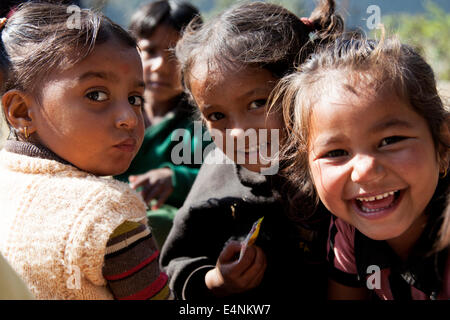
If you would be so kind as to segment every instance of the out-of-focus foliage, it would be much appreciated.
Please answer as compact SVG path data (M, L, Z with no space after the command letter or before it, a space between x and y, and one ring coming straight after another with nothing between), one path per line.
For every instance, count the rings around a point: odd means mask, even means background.
M269 2L281 5L294 13L298 15L306 14L304 10L304 5L303 0L269 0ZM224 10L239 2L245 2L242 0L216 0L213 7L212 7L211 11L206 14L208 16L215 14ZM197 4L200 8L203 2L204 4L204 0L193 0L192 3Z
M150 0L126 0L128 1L120 0L81 0L84 6L94 8L99 8L122 25L127 25L132 14L142 5L152 1ZM236 3L251 0L184 0L191 3L197 7L201 12L203 16L207 19L230 7ZM268 2L279 4L299 15L310 15L304 11L304 0L268 0Z
M433 68L438 79L443 80L450 80L450 14L445 12L431 1L426 1L425 5L426 11L424 14L413 15L409 14L391 15L382 17L382 21L386 28L388 34L397 34L402 42L409 44L419 51Z

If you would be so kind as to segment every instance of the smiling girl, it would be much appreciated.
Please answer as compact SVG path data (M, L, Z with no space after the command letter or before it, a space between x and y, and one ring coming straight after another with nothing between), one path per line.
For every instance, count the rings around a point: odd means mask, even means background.
M158 270L158 252L145 219L145 203L125 184L104 176L116 175L125 171L142 143L144 128L142 113L144 84L142 74L142 66L135 42L123 29L102 15L85 9L80 12L80 28L69 29L66 24L69 17L66 6L41 3L30 3L19 7L2 31L2 40L10 61L10 72L2 100L3 110L11 132L10 137L0 154L0 201L2 208L0 219L0 251L38 299L143 299L168 297L167 276Z
M448 189L449 143L449 116L437 92L433 72L429 66L413 49L394 40L379 42L353 39L339 41L315 54L302 67L301 71L285 78L280 84L275 101L282 102L286 123L294 132L288 148L299 151L293 153L290 172L303 182L300 187L307 187L306 181L312 181L315 189L309 188L335 216L330 227L328 256L331 272L329 297L340 299L362 298L367 296L368 288L373 289L380 299L448 299L450 295L450 262L447 249L435 250L435 243L440 227ZM299 170L306 167L308 171Z

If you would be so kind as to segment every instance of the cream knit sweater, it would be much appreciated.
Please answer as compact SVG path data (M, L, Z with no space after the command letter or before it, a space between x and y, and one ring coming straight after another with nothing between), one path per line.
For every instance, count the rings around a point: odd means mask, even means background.
M109 237L117 227L126 221L139 221L145 223L146 215L145 205L139 196L125 184L110 178L100 178L59 162L26 156L1 150L0 155L0 251L25 282L37 299L113 299L102 273L106 244Z

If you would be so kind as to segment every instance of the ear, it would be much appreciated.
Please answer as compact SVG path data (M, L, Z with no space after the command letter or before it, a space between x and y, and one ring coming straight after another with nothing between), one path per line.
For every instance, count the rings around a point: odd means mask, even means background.
M5 115L7 122L20 133L22 137L25 137L25 126L29 134L33 133L36 129L33 123L32 114L33 113L32 109L34 105L33 103L34 101L30 96L22 91L14 89L6 92L2 98L2 103L3 111Z

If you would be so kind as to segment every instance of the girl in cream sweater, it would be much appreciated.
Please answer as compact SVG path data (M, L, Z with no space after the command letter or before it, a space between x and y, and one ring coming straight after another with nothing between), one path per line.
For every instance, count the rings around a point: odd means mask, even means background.
M10 137L0 154L0 252L26 283L37 299L165 299L171 296L167 285L167 277L158 267L158 251L146 222L146 208L140 197L125 184L103 176L117 175L125 171L141 145L144 129L142 113L144 87L141 62L134 40L120 27L102 15L88 10L74 11L63 5L40 3L29 3L18 8L0 32L9 62L9 74L2 100L3 110L11 132Z

